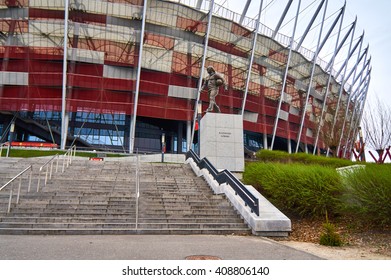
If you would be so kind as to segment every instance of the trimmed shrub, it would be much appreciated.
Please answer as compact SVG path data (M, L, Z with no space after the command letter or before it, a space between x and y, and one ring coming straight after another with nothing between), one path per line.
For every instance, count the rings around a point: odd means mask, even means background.
M291 211L302 216L310 215L319 216L323 216L326 212L333 214L338 202L338 198L342 190L341 178L335 170L336 169L316 165L308 166L300 164L263 163L262 162L248 164L243 175L243 181L247 184L251 184L272 201L279 208Z
M346 174L344 181L345 189L341 201L341 205L342 211L363 221L363 222L391 226L391 164L385 164L381 165L375 164L368 164L365 169L362 169Z

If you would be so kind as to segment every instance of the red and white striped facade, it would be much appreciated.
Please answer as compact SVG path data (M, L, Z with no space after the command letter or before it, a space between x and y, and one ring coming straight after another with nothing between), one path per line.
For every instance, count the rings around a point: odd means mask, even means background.
M130 120L135 124L138 117L185 122L188 130L195 121L196 102L202 101L204 111L208 105L207 93L197 94L200 83L200 76L206 74L202 67L211 66L224 75L228 83L228 91L221 90L216 100L223 113L242 114L244 129L264 136L264 146L270 148L275 138L286 139L290 150L291 142L324 149L328 148L327 134L322 129L334 130L339 139L340 147L352 144L363 108L370 79L369 63L360 61L361 68L355 70L350 76L352 86L348 85L341 76L344 71L335 76L336 70L326 69L319 60L315 65L311 58L314 53L290 44L290 36L273 35L273 31L262 25L255 36L256 24L239 22L235 14L214 3L194 0L193 7L173 1L149 0L69 0L69 11L65 14L66 0L0 0L0 111L15 112L25 111L62 112L62 126L68 128L61 133L69 134L73 126L66 115L78 112L92 112L96 114L117 114L131 116L136 112L136 117ZM124 140L127 149L133 145ZM215 12L208 18L210 7ZM187 131L187 144L191 134ZM63 23L68 16L67 27ZM68 37L63 36L66 28Z

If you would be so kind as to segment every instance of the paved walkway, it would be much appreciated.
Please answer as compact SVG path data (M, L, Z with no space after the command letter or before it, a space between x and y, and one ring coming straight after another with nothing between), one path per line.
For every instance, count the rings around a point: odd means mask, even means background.
M27 235L0 235L0 260L183 260L190 256L199 255L212 256L227 260L308 260L320 258L311 254L280 244L267 238L251 236L229 236L207 235L92 235L41 236Z

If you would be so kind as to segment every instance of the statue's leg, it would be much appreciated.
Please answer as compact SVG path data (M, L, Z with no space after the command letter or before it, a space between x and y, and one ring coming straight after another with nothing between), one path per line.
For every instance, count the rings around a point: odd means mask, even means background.
M216 97L215 90L211 90L209 93L209 105L206 111L206 112L210 112L214 110L215 100L215 95Z
M220 113L221 113L221 111L218 105L217 104L216 102L214 105L215 107L217 112Z
M217 107L217 108L220 113L220 110L215 101L215 99L218 93L217 90L211 90L210 94L210 98L209 102L210 102L208 107L207 112L214 111L214 108Z
M215 100L215 99L218 94L218 90L217 89L214 91L213 100L213 106L212 110L217 109L215 110L219 113L221 113L221 111Z

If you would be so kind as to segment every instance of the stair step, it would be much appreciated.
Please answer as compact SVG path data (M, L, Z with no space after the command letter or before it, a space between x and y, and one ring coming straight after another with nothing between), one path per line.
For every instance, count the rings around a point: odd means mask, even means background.
M252 233L248 228L239 229L235 230L230 228L221 228L199 229L183 229L179 228L161 229L128 229L120 228L116 229L112 228L103 229L83 228L75 228L71 229L67 228L38 228L4 228L0 230L0 234L27 235L122 235L143 234L180 235L209 234L207 235L218 234L225 235L230 234L247 235Z
M28 228L32 229L53 228L55 229L60 228L91 229L122 228L126 228L131 229L136 228L136 222L122 223L114 223L110 222L106 223L78 223L74 222L66 223L23 223L13 222L11 223L0 223L0 229L13 228ZM138 228L147 229L173 229L171 228L180 229L213 229L217 228L236 229L241 229L245 228L243 224L233 223L185 223L167 222L165 223L138 223Z
M80 217L76 219L73 217L56 217L34 216L27 216L25 217L5 217L0 219L0 223L13 223L11 222L20 223L68 223L72 222L85 223L102 223L106 222L117 223L124 223L135 222L135 216L131 217L128 216L123 218L110 218L110 219L95 217ZM167 223L168 221L172 222L181 223L191 223L195 222L200 223L230 223L234 222L243 223L243 221L239 218L235 219L229 218L223 218L219 217L215 218L207 217L195 218L193 217L189 218L170 216L172 217L156 218L157 217L149 218L143 218L141 217L138 219L140 223Z

